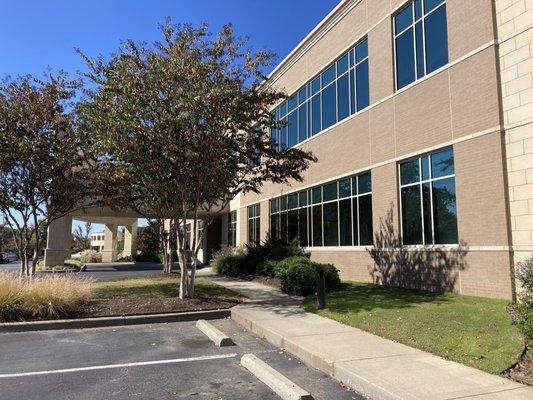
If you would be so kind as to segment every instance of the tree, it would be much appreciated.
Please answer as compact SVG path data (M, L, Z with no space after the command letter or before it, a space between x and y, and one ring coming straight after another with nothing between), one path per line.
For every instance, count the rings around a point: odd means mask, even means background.
M89 222L85 222L84 226L77 225L73 233L72 249L75 253L84 251L85 250L90 249L91 243L91 238L92 224Z
M162 222L155 220L148 220L148 224L144 227L140 227L138 234L138 242L137 249L140 254L147 256L158 255L162 250L161 246L161 242Z
M56 76L50 75L42 81L29 75L15 79L6 77L0 85L0 213L5 218L12 233L21 261L20 273L31 277L35 272L37 262L42 250L43 233L51 222L62 217L77 208L82 207L92 188L92 168L95 164L89 155L87 143L90 138L81 134L76 128L76 121L72 112L72 101L79 86L79 82L68 79L66 74L60 73ZM33 259L30 265L29 253L33 246Z
M230 200L241 193L259 192L264 182L287 183L292 179L301 180L301 174L315 158L312 154L299 149L280 147L270 139L269 130L278 126L270 112L270 108L286 96L271 86L263 70L272 65L274 55L268 51L253 51L248 49L248 40L235 37L232 26L227 24L215 38L209 36L206 24L196 29L190 25L177 26L167 23L162 29L164 39L151 46L130 41L109 60L85 58L89 69L87 76L94 85L78 110L87 130L95 133L98 138L98 149L104 156L104 175L114 183L107 185L106 200L117 207L131 207L145 216L153 215L166 219L169 229L163 243L170 251L164 253L164 263L169 272L173 253L176 249L180 266L180 298L193 297L196 261L204 233L215 215L226 208ZM187 266L186 223L192 220L191 266ZM203 229L198 229L198 220L203 220Z

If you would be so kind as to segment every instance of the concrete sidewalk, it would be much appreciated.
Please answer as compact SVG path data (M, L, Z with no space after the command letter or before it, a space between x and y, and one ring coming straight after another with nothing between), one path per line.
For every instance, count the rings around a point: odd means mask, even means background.
M232 309L232 319L266 340L292 354L308 364L330 375L361 393L368 395L372 399L423 399L520 400L533 399L533 388L453 362L445 360L437 356L403 345L304 311L300 307L301 298L285 295L278 290L258 283L232 280L209 275L209 271L204 271L202 275L248 297L249 301Z

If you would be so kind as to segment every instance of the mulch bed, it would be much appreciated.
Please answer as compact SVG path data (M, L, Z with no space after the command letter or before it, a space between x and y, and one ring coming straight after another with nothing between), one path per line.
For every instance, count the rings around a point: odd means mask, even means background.
M521 383L533 386L533 353L531 349L528 349L517 363L517 364L502 374L505 377Z
M235 299L201 298L186 299L172 298L150 298L135 297L131 298L95 299L89 302L84 313L81 317L101 317L131 315L150 314L180 312L222 309L227 309L232 307L240 302Z

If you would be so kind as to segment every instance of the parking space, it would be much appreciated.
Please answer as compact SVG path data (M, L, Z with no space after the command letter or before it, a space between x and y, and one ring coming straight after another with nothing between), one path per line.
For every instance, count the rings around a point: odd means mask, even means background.
M262 340L256 338L230 320L211 321L216 327L233 338L236 346L218 348L196 328L194 322L132 326L127 327L6 334L0 335L0 400L18 398L47 400L72 399L278 399L277 395L240 365L240 357L246 353L253 353L300 386L308 390L316 399L333 400L363 399L355 393L344 388L338 383L320 372L310 368Z

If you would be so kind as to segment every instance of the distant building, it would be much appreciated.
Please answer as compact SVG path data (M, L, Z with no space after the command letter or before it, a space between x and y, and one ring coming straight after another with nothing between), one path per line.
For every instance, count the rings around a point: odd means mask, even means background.
M102 232L98 232L92 233L91 234L90 248L98 252L102 252L104 250L105 234L103 231Z

